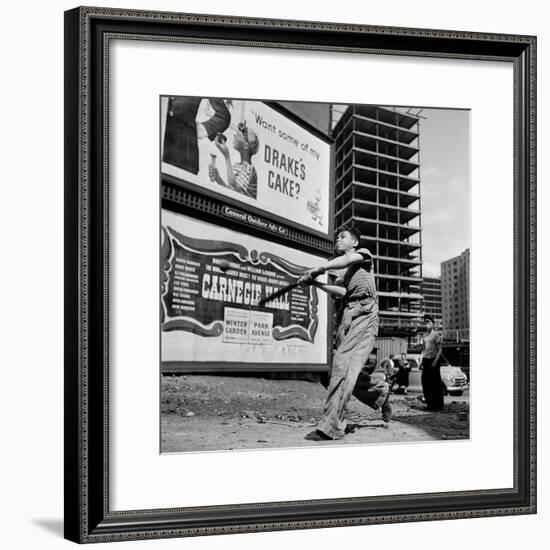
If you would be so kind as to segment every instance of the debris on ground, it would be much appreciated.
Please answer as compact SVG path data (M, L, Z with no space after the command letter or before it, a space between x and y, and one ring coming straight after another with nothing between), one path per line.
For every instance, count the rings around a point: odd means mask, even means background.
M450 440L469 439L469 399L458 401L447 398L443 412L429 412L418 396L391 394L393 417L390 423L383 423L380 412L371 410L353 397L347 407L348 433L342 441L308 441L303 437L316 426L322 412L327 390L318 382L303 380L285 380L243 376L188 375L182 376L163 376L161 380L161 404L162 452L174 452L298 447L315 445L372 444L405 441Z

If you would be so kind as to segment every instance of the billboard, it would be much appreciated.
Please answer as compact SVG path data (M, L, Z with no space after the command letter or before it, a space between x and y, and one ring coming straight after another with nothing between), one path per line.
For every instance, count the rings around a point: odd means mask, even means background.
M161 354L163 362L216 364L225 369L228 363L244 363L255 365L261 369L262 365L327 365L327 296L314 287L298 287L274 300L258 305L260 299L297 280L306 268L321 263L324 259L303 252L189 217L163 210L161 232Z
M172 96L161 98L161 172L169 175L289 222L296 223L306 229L317 231L325 235L329 234L330 209L331 147L328 142L272 107L260 101L228 100L209 98Z

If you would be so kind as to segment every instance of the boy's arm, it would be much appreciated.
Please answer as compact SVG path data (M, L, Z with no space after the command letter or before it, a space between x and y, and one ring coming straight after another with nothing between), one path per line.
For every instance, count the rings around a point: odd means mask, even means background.
M442 345L440 337L438 333L438 339L437 343L438 349L436 356L433 361L432 366L437 366L440 358L442 354Z
M229 187L228 186L220 175L219 172L215 166L209 166L209 176L212 181L214 181L220 185L225 187Z
M330 269L344 269L352 265L363 262L367 258L372 259L372 254L366 249L361 249L361 252L353 252L334 258L319 266L311 269L302 276L300 280L303 283L307 283L314 279L325 272Z
M216 183L225 187L230 187L225 182L218 172L217 171L214 177Z
M236 180L231 161L229 156L225 156L226 164L226 171L228 183L228 186L234 189L236 189Z

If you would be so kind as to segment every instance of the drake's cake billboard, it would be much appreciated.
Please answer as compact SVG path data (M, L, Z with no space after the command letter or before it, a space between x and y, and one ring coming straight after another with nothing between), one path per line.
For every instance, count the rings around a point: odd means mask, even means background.
M195 97L167 96L161 98L161 133L162 173L171 176L281 219L298 224L307 230L314 230L328 236L330 228L330 187L331 147L328 142L269 105L260 101L250 101Z

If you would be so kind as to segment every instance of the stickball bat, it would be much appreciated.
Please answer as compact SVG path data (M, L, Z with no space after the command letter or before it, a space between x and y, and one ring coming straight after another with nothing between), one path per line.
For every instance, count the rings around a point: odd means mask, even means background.
M274 300L287 293L300 286L302 286L297 282L295 282L290 284L279 289L271 294L264 297L258 301L258 306L263 306L266 302ZM309 286L315 286L320 284L314 280L306 284Z

